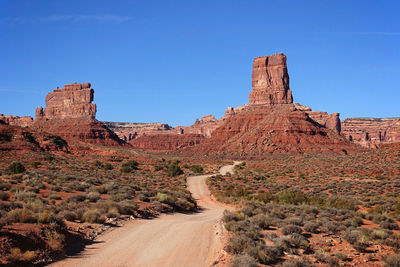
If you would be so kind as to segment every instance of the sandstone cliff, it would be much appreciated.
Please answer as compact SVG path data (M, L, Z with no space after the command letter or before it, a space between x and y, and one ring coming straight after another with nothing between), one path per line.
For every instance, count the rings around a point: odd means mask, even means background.
M31 126L33 122L33 118L29 116L25 116L21 117L17 116L7 115L0 114L0 121L4 122L4 124L6 124L14 126L27 127Z
M44 118L47 119L81 118L94 119L96 114L96 105L91 103L94 99L94 91L91 87L91 83L87 83L79 84L76 83L72 84L67 84L61 89L58 88L53 90L53 92L47 94L45 102L46 102L46 110L41 107L37 108L36 113L36 120Z
M400 118L350 118L343 120L341 125L342 129L342 133L347 139L363 146L368 147L374 148L378 146L378 145L391 143L400 142Z
M136 138L146 134L154 134L167 132L171 132L174 128L169 125L164 123L136 123L114 122L107 122L103 121L102 123L117 134L122 140L128 142Z
M191 147L201 143L204 139L204 136L197 134L165 134L167 133L161 134L155 134L143 135L137 138L130 141L132 147L141 149L158 151L167 150L172 151L180 149L186 147Z
M32 128L36 130L42 131L58 135L65 139L70 143L81 141L89 143L104 145L119 145L124 142L113 132L102 123L95 119L96 111L96 105L91 102L94 100L94 91L91 87L90 83L79 84L75 83L65 85L63 89L56 88L46 96L46 109L40 107L36 109L36 116Z
M250 105L259 104L289 104L293 103L292 93L289 87L289 78L286 61L286 57L283 53L273 55L255 58L253 62L252 83L252 87L253 89L249 96L249 101Z
M209 155L219 155L239 157L262 157L270 153L305 152L330 151L341 152L354 150L357 148L335 132L318 124L311 120L305 112L298 110L292 105L264 105L250 107L227 119L224 124L216 129L212 134L211 138L205 140L200 145L193 147L184 149L183 152L192 153L196 154L201 153Z
M249 105L234 108L230 107L225 112L225 116L219 119L209 115L205 116L189 127L175 127L175 134L162 134L139 138L131 142L135 147L156 149L158 146L164 149L182 147L181 152L185 153L217 155L260 157L270 153L297 152L332 151L354 150L358 148L340 135L340 121L338 113L329 114L325 112L313 111L308 107L293 103L292 93L289 87L289 77L286 62L286 56L282 54L271 55L254 59L252 77L252 90L249 96ZM187 139L193 138L192 133L204 137L188 144ZM186 140L178 145L177 140Z

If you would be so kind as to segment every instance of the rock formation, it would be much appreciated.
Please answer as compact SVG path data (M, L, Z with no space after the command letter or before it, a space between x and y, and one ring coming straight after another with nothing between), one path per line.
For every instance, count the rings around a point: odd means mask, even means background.
M170 125L163 123L135 123L113 122L105 122L101 122L106 125L110 129L114 131L119 137L121 139L128 142L134 139L143 135L163 133L166 132L170 132L174 129Z
M304 106L298 103L293 104L297 110L300 110L306 113L312 120L316 122L322 126L335 131L336 133L340 134L341 132L341 124L339 116L339 113L335 113L329 114L325 112L319 111L312 111L311 107Z
M339 135L340 131L339 113L329 114L323 112L313 111L308 107L297 104L292 104L293 100L291 91L289 87L289 78L286 63L286 56L281 54L256 58L253 65L252 83L253 89L249 96L249 104L239 108L228 108L223 119L218 127L211 133L211 137L203 141L200 145L182 150L188 153L202 153L212 155L226 155L240 157L262 157L270 153L276 152L280 153L286 152L345 151L354 150L358 148Z
M221 155L239 157L262 157L271 153L303 152L334 151L339 152L355 150L357 148L335 132L320 125L309 119L308 115L304 112L296 109L291 105L277 105L273 107L259 106L252 106L228 118L223 125L217 128L212 134L211 138L205 140L200 145L184 149L183 152L196 154L217 155Z
M177 150L186 147L190 147L199 144L204 140L204 136L197 134L183 134L181 135L176 133L172 134L161 133L159 134L155 134L143 135L129 142L135 148L150 150L158 151L163 150Z
M287 69L286 57L283 53L268 56L255 58L253 62L252 83L252 90L249 96L249 101L250 105L261 104L289 104L293 103L292 93L289 87L289 77Z
M60 136L69 142L73 143L79 141L96 144L107 145L119 145L124 142L113 132L102 123L95 119L96 111L96 105L92 103L94 96L94 91L91 87L90 83L79 84L75 83L65 85L63 89L56 88L46 96L46 109L40 107L36 109L36 116L32 128L36 130L47 132Z
M47 94L46 99L46 110L41 107L36 109L36 120L41 119L53 119L76 118L83 118L94 119L96 114L96 105L91 103L94 99L94 91L91 87L91 83L85 83L79 84L76 83L72 84L67 84L61 89L58 88L53 90L53 92Z
M205 115L207 116L203 116L200 120L197 119L193 125L189 126L177 126L176 129L180 134L198 134L208 138L215 129L221 125L221 120L222 119L218 120L212 115Z
M349 140L366 147L374 148L378 146L378 145L391 143L400 142L400 118L349 118L341 121L342 134Z
M14 126L27 127L31 126L33 122L33 118L29 116L25 116L21 117L17 116L7 115L0 114L0 121L4 122L4 124L6 124Z

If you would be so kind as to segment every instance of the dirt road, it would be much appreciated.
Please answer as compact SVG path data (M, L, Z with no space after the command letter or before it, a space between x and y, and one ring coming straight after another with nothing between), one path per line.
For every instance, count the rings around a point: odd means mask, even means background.
M98 243L87 246L84 251L77 256L71 257L50 265L54 267L67 266L93 267L114 266L169 266L174 267L183 266L187 267L192 266L210 266L218 257L223 248L221 239L222 227L220 220L225 207L211 200L209 192L205 182L209 175L188 177L187 181L189 189L201 208L200 212L193 214L183 214L163 215L153 220L139 220L127 223L122 227L106 233L97 238ZM232 172L234 165L221 167L220 173Z

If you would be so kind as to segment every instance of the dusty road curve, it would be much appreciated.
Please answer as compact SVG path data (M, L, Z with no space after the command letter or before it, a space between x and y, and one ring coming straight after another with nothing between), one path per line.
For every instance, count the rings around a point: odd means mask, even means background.
M221 233L222 227L220 220L225 207L212 201L205 182L209 175L189 177L187 181L189 189L201 208L201 212L194 214L181 214L165 215L153 220L139 220L127 223L122 227L106 233L97 238L98 243L89 246L77 256L68 258L50 265L54 267L67 266L93 267L114 266L173 266L198 267L210 266L218 257L222 250ZM229 165L221 168L220 173L232 172L234 165Z

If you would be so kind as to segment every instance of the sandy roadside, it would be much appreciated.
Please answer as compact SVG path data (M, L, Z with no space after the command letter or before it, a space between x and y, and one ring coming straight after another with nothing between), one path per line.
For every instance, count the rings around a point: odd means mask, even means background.
M211 266L216 260L220 258L223 246L222 242L223 228L220 220L226 207L212 200L205 180L211 175L189 176L187 180L189 190L197 201L201 209L198 213L190 214L183 214L163 215L156 219L150 220L138 220L126 223L123 227L117 228L98 237L92 245L87 246L83 252L74 257L70 257L50 265L54 267L69 266L95 267L112 266L175 266L192 266L197 267ZM234 165L228 165L220 169L221 174L232 172Z

